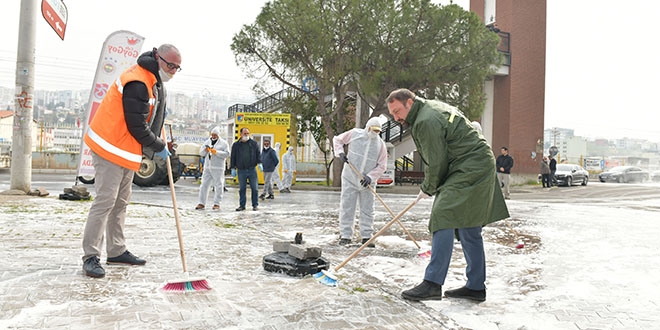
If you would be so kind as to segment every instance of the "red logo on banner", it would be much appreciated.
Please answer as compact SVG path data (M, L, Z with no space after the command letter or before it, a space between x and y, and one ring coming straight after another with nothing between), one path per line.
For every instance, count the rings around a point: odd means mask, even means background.
M94 89L94 93L95 97L99 99L103 99L103 98L107 92L109 85L105 83L100 83L102 84L96 84Z

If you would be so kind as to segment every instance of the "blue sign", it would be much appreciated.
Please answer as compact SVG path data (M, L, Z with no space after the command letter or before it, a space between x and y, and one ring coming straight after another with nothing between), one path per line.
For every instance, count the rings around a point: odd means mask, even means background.
M313 92L318 91L318 87L316 79L313 77L307 77L303 79L302 85L302 89L307 92Z

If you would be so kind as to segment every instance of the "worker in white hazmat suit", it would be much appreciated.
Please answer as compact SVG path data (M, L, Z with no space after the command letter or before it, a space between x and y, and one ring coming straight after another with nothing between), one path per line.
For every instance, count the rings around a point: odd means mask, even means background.
M223 196L225 164L225 160L229 155L229 147L227 142L219 138L220 128L216 126L212 129L210 138L205 141L200 148L199 155L204 159L203 166L202 182L200 187L199 198L199 204L194 208L200 210L205 208L209 187L214 186L213 210L218 210Z
M276 165L276 166L272 176L272 184L277 186L277 189L281 189L282 184L279 170L280 164ZM276 142L273 149L279 161L280 157L281 144L280 142Z
M287 151L282 157L282 184L280 190L281 193L290 193L290 189L293 180L293 176L296 171L296 160L294 151L294 147L290 146Z
M381 129L381 125L378 119L374 117L368 120L364 129L356 128L333 137L333 144L335 156L348 163L344 165L341 177L341 196L339 220L340 232L340 245L345 245L350 243L352 239L356 206L359 202L359 227L363 245L373 234L374 194L370 191L369 186L375 189L377 180L381 177L386 169L387 157L386 145L379 135ZM348 156L344 152L344 145L348 145ZM356 168L360 176L351 168L350 163ZM375 247L373 243L368 247Z

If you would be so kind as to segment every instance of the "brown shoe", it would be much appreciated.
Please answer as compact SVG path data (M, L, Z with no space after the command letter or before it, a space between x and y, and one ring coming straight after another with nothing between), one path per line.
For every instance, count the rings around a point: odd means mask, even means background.
M215 210L219 210L220 208L220 206L216 204L215 206L214 204L212 209Z
M201 210L205 208L205 205L203 204L198 204L195 208L195 210Z

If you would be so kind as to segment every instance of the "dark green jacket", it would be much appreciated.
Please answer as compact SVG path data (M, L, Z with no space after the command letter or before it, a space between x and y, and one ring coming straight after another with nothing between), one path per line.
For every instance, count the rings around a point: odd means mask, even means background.
M434 195L435 199L429 223L429 229L431 233L441 229L476 227L510 217L496 175L495 159L491 148L483 136L471 124L458 109L438 101L421 99L418 96L405 120L412 128L412 134L415 144L425 166L425 177L420 189L429 195Z

